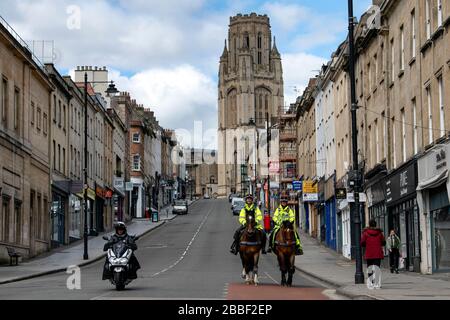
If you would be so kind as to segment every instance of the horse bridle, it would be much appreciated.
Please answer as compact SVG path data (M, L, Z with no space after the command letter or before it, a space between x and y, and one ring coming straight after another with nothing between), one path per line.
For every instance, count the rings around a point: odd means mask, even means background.
M279 231L282 233L282 237L284 242L280 242L275 240L275 244L280 246L287 247L294 246L296 242L295 240L291 241L285 241L284 237L283 227L281 227ZM284 229L284 231L288 231L292 228L288 227L286 228L288 229Z

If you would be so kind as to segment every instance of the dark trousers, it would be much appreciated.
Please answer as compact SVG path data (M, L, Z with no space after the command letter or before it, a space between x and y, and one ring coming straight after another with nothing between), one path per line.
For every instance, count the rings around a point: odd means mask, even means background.
M390 268L392 272L392 270L398 270L399 266L399 249L394 248L393 247L389 253Z

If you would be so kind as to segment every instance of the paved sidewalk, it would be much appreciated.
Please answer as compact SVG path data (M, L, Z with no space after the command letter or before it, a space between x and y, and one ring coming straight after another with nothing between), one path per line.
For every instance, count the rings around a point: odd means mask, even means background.
M106 254L102 249L106 241L102 239L102 235L114 233L112 232L103 233L96 237L89 237L88 244L88 248L89 260L83 260L84 242L81 240L71 245L62 247L43 254L36 258L20 263L19 266L0 266L0 284L18 281L67 270L68 266L82 266L87 265L104 258ZM143 235L162 225L168 220L174 219L177 216L172 214L171 205L160 210L159 222L152 222L148 219L134 219L131 223L127 225L127 230L130 235Z
M356 299L399 300L414 300L418 299L423 300L450 300L450 282L434 276L429 276L411 272L404 272L400 271L400 274L391 274L388 269L382 269L382 289L368 289L366 284L354 284L355 266L355 262L345 259L344 257L330 249L318 243L317 240L304 233L300 232L300 236L303 247L304 255L296 257L296 265L297 269L311 276L329 284L336 288L337 293ZM365 273L365 279L367 280L365 261L362 268Z

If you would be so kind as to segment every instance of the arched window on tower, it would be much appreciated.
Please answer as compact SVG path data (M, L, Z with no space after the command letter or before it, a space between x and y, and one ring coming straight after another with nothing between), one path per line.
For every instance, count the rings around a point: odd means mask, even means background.
M258 50L257 55L257 62L259 65L262 64L262 38L261 33L258 33L258 37L257 46Z
M250 43L249 36L248 32L245 32L244 35L244 45L242 45L246 48L250 48Z
M265 118L266 112L269 112L270 108L270 99L271 93L267 88L263 87L259 87L255 89L255 111L256 123L259 127L264 126L265 122Z
M237 102L236 89L233 89L228 93L227 98L227 123L227 127L231 127L237 125Z

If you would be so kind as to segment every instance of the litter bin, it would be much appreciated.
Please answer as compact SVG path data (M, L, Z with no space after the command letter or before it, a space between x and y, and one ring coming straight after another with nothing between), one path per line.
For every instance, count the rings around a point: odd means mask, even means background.
M152 222L158 222L159 220L159 216L158 211L154 210L156 211L152 211Z

